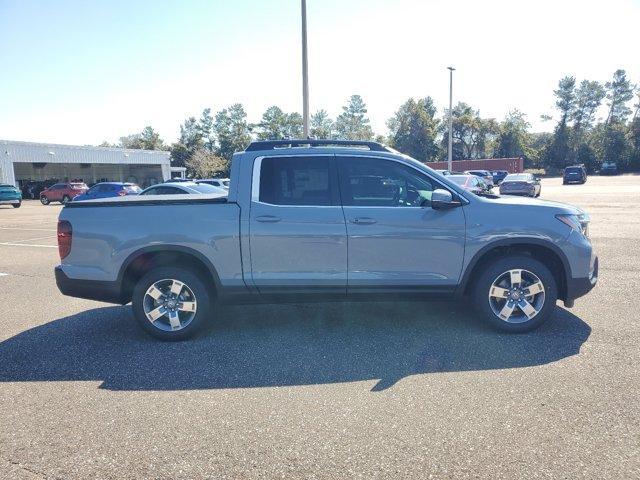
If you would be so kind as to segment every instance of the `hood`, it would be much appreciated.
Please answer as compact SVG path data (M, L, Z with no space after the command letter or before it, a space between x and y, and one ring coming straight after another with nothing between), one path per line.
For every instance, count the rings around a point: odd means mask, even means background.
M560 202L546 200L542 200L537 198L510 196L503 196L493 199L481 198L482 201L494 205L517 206L521 206L547 208L552 209L559 213L577 214L584 213L582 209L576 206Z

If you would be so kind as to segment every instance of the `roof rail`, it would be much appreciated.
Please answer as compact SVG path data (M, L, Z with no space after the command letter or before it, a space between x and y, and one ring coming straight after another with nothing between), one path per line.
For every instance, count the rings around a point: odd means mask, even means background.
M389 148L384 145L377 142L369 141L337 140L323 139L289 139L285 140L254 141L244 150L248 152L255 151L272 150L278 148L282 148L303 147L307 146L311 147L324 146L367 147L370 151L387 152L392 152Z

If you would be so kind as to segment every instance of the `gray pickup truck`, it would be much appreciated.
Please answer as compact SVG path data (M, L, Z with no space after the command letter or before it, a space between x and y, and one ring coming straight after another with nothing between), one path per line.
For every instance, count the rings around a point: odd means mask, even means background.
M597 282L598 262L588 237L588 217L582 210L569 205L532 199L474 195L417 161L378 143L302 140L255 142L233 157L228 194L136 196L68 203L59 215L58 236L61 264L55 270L57 285L64 295L122 304L131 302L136 319L144 330L163 340L187 339L215 317L216 303L339 301L445 298L469 298L484 319L510 333L532 330L550 317L559 298L570 308L575 299L589 292Z

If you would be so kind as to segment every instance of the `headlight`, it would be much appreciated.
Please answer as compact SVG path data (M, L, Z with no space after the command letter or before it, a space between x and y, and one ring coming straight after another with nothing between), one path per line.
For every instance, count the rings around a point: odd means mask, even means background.
M588 229L590 218L588 214L584 213L578 214L557 214L556 218L571 228L581 233L588 238Z

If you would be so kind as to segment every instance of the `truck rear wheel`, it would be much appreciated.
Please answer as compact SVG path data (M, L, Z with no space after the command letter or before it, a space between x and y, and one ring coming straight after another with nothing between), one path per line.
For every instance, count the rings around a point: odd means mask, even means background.
M531 331L549 319L555 308L558 295L556 281L549 268L537 260L523 255L512 255L495 261L485 269L475 283L474 295L474 304L483 317L495 327L501 330L514 333Z
M135 317L141 327L149 334L162 340L171 341L185 340L192 337L203 328L207 321L211 312L211 295L204 281L197 275L187 270L175 267L158 267L145 274L138 282L134 288L132 299L132 306Z

